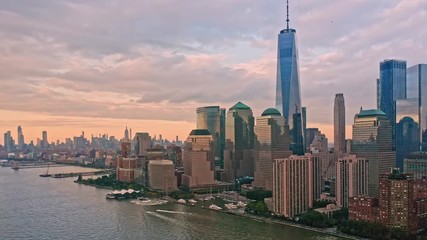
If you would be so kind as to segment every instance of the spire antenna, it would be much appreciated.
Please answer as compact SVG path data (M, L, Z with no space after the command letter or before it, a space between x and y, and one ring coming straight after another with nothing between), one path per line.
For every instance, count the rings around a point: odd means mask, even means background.
M289 0L287 0L287 17L286 22L287 26L287 30L289 33L289 20L290 22L289 17Z

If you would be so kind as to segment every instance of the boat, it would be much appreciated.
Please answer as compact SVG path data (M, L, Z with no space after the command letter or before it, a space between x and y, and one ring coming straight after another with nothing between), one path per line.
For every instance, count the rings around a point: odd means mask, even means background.
M113 193L109 193L106 195L106 199L115 199L116 198L114 194Z
M179 199L177 202L181 204L186 204L187 202L187 201L183 199Z
M48 164L46 173L44 174L38 175L41 177L50 177L53 175L49 174L49 166L51 165Z
M222 208L214 204L211 204L209 207L209 209L216 210L222 210Z
M227 203L229 204L225 204L225 207L230 210L233 209L237 209L238 208L237 205L236 205L232 203Z
M196 200L192 199L188 200L188 202L192 204L196 204L198 202Z
M237 207L241 208L246 207L246 204L240 201L237 203Z

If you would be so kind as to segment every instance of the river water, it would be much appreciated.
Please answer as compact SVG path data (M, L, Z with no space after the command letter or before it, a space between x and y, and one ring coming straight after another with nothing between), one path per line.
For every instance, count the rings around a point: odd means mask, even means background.
M157 206L144 206L136 205L128 201L106 200L105 195L109 190L82 185L74 183L75 178L56 179L39 177L46 169L22 169L15 171L9 168L0 168L0 240L17 239L138 239L184 240L191 239L234 239L249 239L254 240L263 239L332 239L337 238L309 231L276 224L270 224L195 207L191 207L173 203ZM50 169L50 173L88 171L92 170L75 167L59 167ZM159 212L158 209L186 213Z

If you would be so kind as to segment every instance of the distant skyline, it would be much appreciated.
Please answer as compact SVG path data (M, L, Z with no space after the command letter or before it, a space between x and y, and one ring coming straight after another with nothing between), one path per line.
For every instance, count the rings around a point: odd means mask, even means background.
M264 110L275 105L277 34L286 24L285 1L234 0L202 1L181 0L131 1L77 1L47 0L22 3L14 1L0 1L0 133L10 130L17 142L17 125L22 126L26 142L40 138L42 130L47 130L49 141L80 135L83 129L87 135L105 133L122 138L126 124L133 129L133 133L144 132L162 134L165 138L174 139L177 134L183 140L196 125L196 107L218 105L227 109L240 100L251 107L257 117ZM404 59L409 67L419 63L427 63L427 30L422 23L427 22L427 2L423 0L348 0L308 1L290 1L292 27L298 30L301 93L302 105L307 107L308 127L318 127L333 143L333 106L335 94L343 92L346 102L346 135L351 137L351 124L361 105L365 109L376 108L376 80L379 76L379 63L385 59Z

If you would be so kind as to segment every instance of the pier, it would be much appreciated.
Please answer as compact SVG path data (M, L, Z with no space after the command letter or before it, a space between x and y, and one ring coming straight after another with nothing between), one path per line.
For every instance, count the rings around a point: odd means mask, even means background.
M62 173L52 174L51 178L66 178L82 176L86 176L101 175L110 174L113 172L110 170L101 170L99 171L86 172L68 173Z

